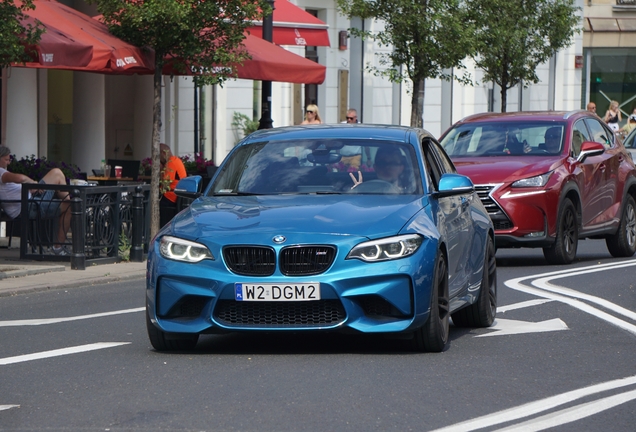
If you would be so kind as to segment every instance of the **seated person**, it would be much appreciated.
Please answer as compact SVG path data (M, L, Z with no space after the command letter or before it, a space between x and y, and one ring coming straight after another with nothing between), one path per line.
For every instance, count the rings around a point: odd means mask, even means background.
M506 130L505 137L505 143L504 147L503 152L507 154L518 155L530 152L531 148L525 140L522 143L516 136L520 133L518 128L513 128L509 130Z
M401 192L405 190L405 185L403 181L403 176L406 169L406 162L405 158L397 147L387 146L383 146L378 149L375 158L374 169L377 176L377 179L391 184L397 191ZM354 182L353 189L361 184L364 180L361 172L359 170L357 179L354 174L350 172L350 176Z
M184 164L181 159L173 155L168 145L161 143L160 148L161 175L162 177L160 186L162 194L160 202L160 226L162 227L168 223L177 213L177 197L174 190L179 180L187 176Z
M70 228L71 217L69 192L46 190L28 197L31 201L39 201L40 218L49 219L59 215L57 242L53 247L53 252L57 255L64 256L71 255L63 246L66 241L66 235ZM25 175L9 172L7 168L11 161L11 150L5 146L0 146L0 197L4 210L8 216L15 219L21 214L21 204L22 184L36 184L39 183ZM48 184L67 185L66 178L63 172L57 168L53 168L38 182L42 184Z
M554 154L559 154L561 149L561 127L552 127L547 129L544 136L545 140L545 147L540 145L539 147L544 149L547 153Z

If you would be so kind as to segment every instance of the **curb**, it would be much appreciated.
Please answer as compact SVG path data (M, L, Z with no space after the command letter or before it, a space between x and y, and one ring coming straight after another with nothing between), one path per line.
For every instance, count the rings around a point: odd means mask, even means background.
M35 275L51 272L56 272L65 271L65 266L62 265L58 266L39 266L27 267L15 265L0 265L0 280L10 278Z
M103 284L133 280L144 280L146 275L140 274L130 274L132 275L112 276L104 276L89 278L81 280L61 282L30 285L8 289L0 290L0 297L5 297L28 293L41 292L51 290L84 287Z

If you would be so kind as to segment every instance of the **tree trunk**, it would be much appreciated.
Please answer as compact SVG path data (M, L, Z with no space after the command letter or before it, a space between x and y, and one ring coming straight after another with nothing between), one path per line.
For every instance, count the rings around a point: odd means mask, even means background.
M507 90L504 85L501 88L501 112L504 113L506 112L507 98Z
M413 82L413 90L411 104L411 118L410 123L412 127L423 128L423 108L424 104L425 84L425 79L420 79Z
M160 198L160 174L161 170L160 161L160 144L161 116L161 84L163 63L155 60L154 85L153 121L152 142L151 150L152 166L150 195L150 239L153 239L159 230L160 214L159 202Z

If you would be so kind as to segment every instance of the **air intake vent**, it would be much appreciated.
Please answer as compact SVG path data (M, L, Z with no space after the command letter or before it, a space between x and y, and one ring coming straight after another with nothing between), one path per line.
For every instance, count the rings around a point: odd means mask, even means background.
M344 321L346 315L340 300L328 300L293 302L243 302L231 300L218 300L215 309L214 316L217 321L227 326L245 327L298 328L314 327L335 325Z

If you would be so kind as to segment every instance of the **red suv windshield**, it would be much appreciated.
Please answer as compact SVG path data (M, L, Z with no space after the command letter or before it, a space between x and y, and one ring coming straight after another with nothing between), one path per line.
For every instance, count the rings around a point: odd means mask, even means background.
M441 144L449 155L454 158L459 157L520 155L552 155L562 153L565 123L545 122L524 122L481 122L464 124L450 130L442 140Z

